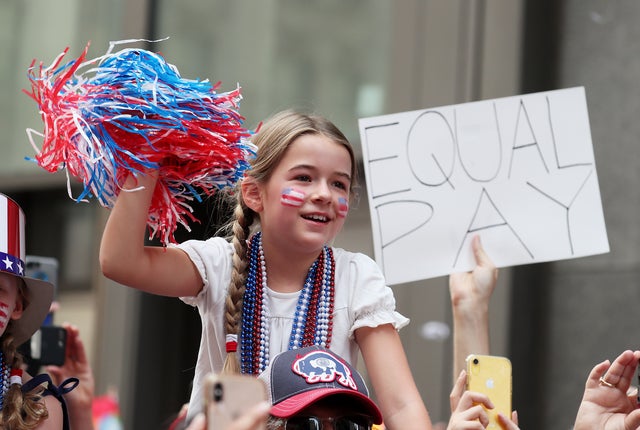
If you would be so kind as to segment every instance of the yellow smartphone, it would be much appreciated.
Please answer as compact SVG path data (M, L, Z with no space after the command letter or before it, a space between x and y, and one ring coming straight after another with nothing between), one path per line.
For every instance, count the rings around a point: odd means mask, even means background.
M266 388L263 382L254 376L246 375L219 375L211 373L205 379L205 410L208 430L224 430L228 428L232 422L241 416L249 409L259 403L267 400L267 395Z
M497 416L498 412L509 418L511 417L512 381L512 368L510 360L505 357L486 355L481 355L471 354L466 358L467 376L467 390L483 393L488 396L491 401L494 405L494 409L487 411L490 421L487 429L502 429Z

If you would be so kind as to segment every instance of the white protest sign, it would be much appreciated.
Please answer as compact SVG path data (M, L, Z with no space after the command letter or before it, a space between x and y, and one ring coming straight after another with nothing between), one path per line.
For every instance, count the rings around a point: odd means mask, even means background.
M608 252L609 247L602 209L584 88L580 87L359 119L359 123L376 258L390 285L446 275L455 272L471 270L475 265L470 243L474 235L480 235L484 248L498 267L574 258Z

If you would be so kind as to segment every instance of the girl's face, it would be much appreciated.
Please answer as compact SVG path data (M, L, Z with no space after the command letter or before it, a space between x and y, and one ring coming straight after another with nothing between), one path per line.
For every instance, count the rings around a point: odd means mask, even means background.
M0 271L0 336L4 333L10 320L13 319L18 319L22 315L23 305L22 299L19 292L19 283L22 282L19 278Z
M302 135L293 142L266 184L259 185L259 198L250 207L260 214L260 220L265 242L272 243L279 242L289 249L301 252L317 252L324 245L332 241L343 226L348 209L349 192L351 183L351 159L348 151L345 147L322 135Z

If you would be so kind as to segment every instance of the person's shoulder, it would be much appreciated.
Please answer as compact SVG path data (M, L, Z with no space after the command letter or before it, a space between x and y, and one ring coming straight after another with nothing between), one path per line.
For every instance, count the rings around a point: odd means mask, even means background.
M53 396L45 396L43 399L45 406L47 410L48 416L45 420L36 427L36 430L59 429L63 428L64 420L64 414L61 402Z
M380 297L385 294L379 293L387 288L387 286L384 275L380 267L373 258L361 252L353 252L338 248L333 248L335 260L335 279L336 285L341 285L340 290L351 299L359 300L364 296Z
M342 266L346 264L351 264L355 265L359 267L378 267L376 262L369 256L361 252L355 252L346 250L342 248L332 247L333 252L335 261L337 266Z

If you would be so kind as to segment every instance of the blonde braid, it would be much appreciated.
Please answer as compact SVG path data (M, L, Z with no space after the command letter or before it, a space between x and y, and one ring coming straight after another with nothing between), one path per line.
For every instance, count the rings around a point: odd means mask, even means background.
M3 408L0 412L0 421L2 429L31 430L38 426L40 422L48 418L48 412L44 403L42 395L44 388L40 386L32 391L23 394L22 389L20 384L12 384L5 395ZM19 368L22 364L22 358L18 351L11 334L5 333L2 342L2 351L7 364L11 368Z
M236 219L232 226L233 232L232 242L234 249L232 274L225 303L225 313L224 317L225 333L240 336L241 314L246 281L248 264L247 259L248 240L254 220L254 212L245 205L240 195L234 214ZM240 364L236 352L228 352L223 367L223 373L234 374L240 374Z

